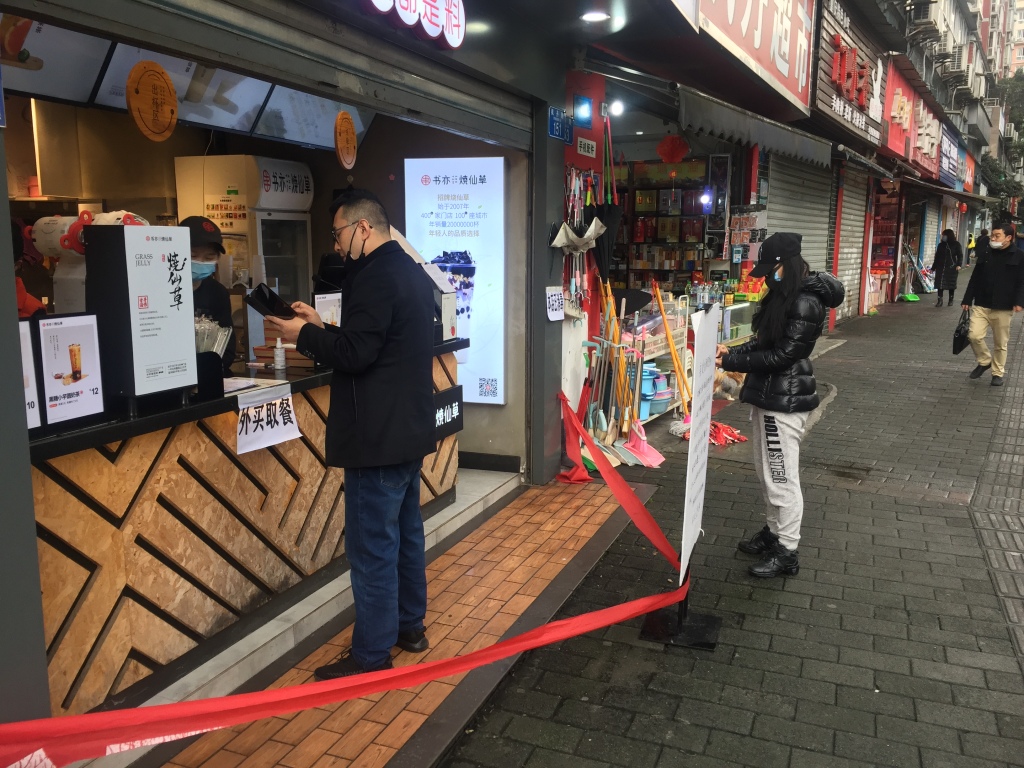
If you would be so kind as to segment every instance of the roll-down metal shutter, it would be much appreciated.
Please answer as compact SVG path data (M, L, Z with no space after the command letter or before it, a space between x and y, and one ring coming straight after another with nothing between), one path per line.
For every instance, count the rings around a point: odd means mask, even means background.
M828 251L829 235L828 231L832 185L832 175L831 170L799 162L774 153L770 160L768 206L768 230L770 235L776 232L794 232L802 235L802 255L813 271L827 270L830 261Z
M927 202L924 231L920 253L920 264L930 266L934 259L934 255L939 242L942 210L941 205L941 198L931 197Z
M836 274L845 285L846 295L844 302L837 310L837 321L857 315L861 290L865 220L867 207L868 187L869 182L867 173L847 167L845 174L840 239L840 244Z
M3 10L86 30L93 29L148 49L189 57L346 103L365 106L386 113L523 150L532 149L533 130L531 101L345 23L346 17L358 12L354 4L315 0L300 4L289 0L108 0L88 4L77 0L47 0L42 5L34 0L10 0Z

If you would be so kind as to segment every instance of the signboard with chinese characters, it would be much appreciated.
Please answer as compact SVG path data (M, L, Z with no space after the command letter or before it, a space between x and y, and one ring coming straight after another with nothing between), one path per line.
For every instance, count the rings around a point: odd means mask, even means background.
M250 392L238 393L239 414L237 432L236 454L241 454L268 447L301 437L293 407L291 385L287 384L281 386L269 387Z
M406 238L428 262L436 263L447 275L457 292L457 336L470 339L470 348L455 353L459 366L459 380L466 384L466 403L505 404L505 200L504 159L499 157L482 158L428 159L406 159L405 167Z
M699 5L701 31L710 33L718 42L805 114L810 114L812 63L812 42L815 31L815 0L702 0Z
M459 385L434 393L435 427L435 441L440 441L447 437L463 430L463 389L461 385Z
M104 409L102 378L96 317L92 315L47 318L39 321L41 365L46 405L46 422L52 424L101 413Z
M975 192L976 161L970 153L964 150L964 168L962 190L971 193Z
M406 27L416 28L419 34L453 49L461 47L465 36L466 18L463 0L365 0L366 7L388 16Z
M31 324L27 321L19 321L20 344L27 423L29 430L41 426L41 420L38 389L35 368L35 357L32 342L32 333Z
M197 382L190 243L188 229L181 227L124 227L124 235L128 293L126 297L132 331L132 352L135 396L192 386Z
M941 127L940 152L938 176L940 183L950 188L957 188L959 154L957 138L949 127L943 124Z
M885 97L885 107L883 113L883 124L886 128L885 145L893 152L904 158L909 159L911 155L911 138L915 132L915 117L914 106L917 94L896 66L890 61L887 74Z
M932 110L928 107L923 98L918 95L915 101L914 133L912 140L910 160L927 176L933 179L938 179L940 160L941 123Z
M824 0L815 105L825 115L870 144L878 146L881 142L885 71L882 54L870 41L862 26L850 17L840 0Z
M305 163L260 157L256 157L257 177L256 202L250 206L263 210L308 212L312 204L314 191L312 175L309 167Z

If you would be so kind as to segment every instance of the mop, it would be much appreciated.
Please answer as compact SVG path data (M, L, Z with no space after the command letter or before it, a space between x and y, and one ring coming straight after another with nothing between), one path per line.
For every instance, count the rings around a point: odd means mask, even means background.
M692 397L692 393L684 367L680 361L673 334L664 305L661 294L660 287L656 281L652 281L652 291L663 319L664 328L667 335L669 348L677 381L681 388L679 393L685 416L689 417L689 406L688 402Z

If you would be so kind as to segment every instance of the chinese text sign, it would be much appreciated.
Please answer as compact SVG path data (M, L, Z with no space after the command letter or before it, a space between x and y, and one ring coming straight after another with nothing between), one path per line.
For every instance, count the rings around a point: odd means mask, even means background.
M237 432L236 454L241 454L269 447L294 439L302 438L294 410L290 385L285 385L256 391L238 394L239 414Z
M406 238L424 258L446 272L457 293L457 336L470 339L470 348L456 353L459 366L459 379L466 387L464 395L466 403L505 404L505 201L504 158L406 159L405 165Z
M703 0L700 4L700 26L741 61L806 114L810 112L812 67L812 41L815 29L815 0Z
M71 419L102 413L104 409L96 318L93 314L39 320L39 330L47 423L53 424Z

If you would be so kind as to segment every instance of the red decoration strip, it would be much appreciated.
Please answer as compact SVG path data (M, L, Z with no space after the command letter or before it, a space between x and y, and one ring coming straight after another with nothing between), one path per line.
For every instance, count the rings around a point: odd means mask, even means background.
M559 397L561 401L566 435L566 449L571 459L579 465L578 470L583 471L578 442L581 438L587 447L596 466L615 498L637 527L676 570L680 570L680 557L649 512L632 489L608 461L606 457L576 417L565 394L560 392Z
M0 725L0 765L9 768L49 768L187 737L219 729L393 690L414 687L424 683L465 672L503 659L625 621L680 602L688 594L689 579L673 592L654 595L545 625L463 656L334 680L265 691L163 705L5 724ZM613 495L640 530L678 571L680 558L641 501L610 464L581 425L564 394L560 393L567 438L567 450L582 472L579 440L582 436Z
M320 683L312 683L253 693L163 705L0 725L0 765L21 768L41 768L52 765L63 766L79 760L93 758L297 711L328 705L386 691L411 687L456 674L608 626L678 603L687 595L689 581L670 593L655 595L548 624L466 655Z

